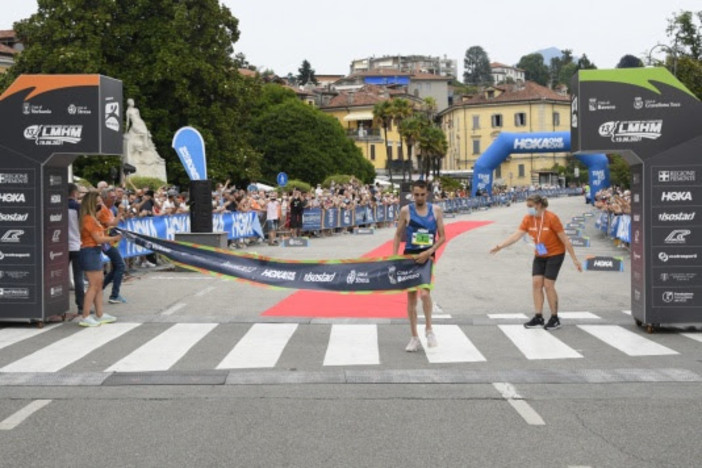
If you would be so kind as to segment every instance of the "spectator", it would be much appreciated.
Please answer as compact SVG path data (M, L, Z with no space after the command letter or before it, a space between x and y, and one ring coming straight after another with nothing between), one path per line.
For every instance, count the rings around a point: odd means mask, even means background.
M275 192L271 192L270 198L266 204L266 222L268 229L268 240L269 245L275 245L279 242L276 239L276 232L279 227L280 211L280 203L277 198Z
M125 263L116 245L105 243L103 246L103 251L110 260L111 268L109 272L105 275L103 283L103 290L112 283L112 290L107 302L112 304L127 303L126 299L120 295L120 290L125 270ZM122 219L117 213L118 209L115 205L115 194L114 189L109 188L102 190L102 199L103 203L101 209L97 212L97 217L101 224L107 228L110 235L114 234L110 228L116 227Z
M75 299L75 303L77 307L78 314L82 313L85 294L84 289L84 276L80 260L81 241L80 236L80 222L79 220L80 206L79 200L80 192L76 184L68 183L68 236L69 260L73 275Z

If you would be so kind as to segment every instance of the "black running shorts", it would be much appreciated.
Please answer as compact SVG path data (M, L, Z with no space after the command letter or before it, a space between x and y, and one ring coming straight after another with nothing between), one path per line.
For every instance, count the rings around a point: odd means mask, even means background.
M547 257L535 257L533 262L532 271L532 276L543 276L547 279L555 281L557 278L565 257L566 253Z

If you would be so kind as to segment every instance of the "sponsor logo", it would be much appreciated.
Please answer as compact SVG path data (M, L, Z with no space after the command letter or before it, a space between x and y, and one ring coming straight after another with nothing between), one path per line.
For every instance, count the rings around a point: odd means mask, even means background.
M697 273L683 272L675 272L667 273L660 273L660 278L662 282L666 282L671 281L688 283L695 279L698 275Z
M693 201L692 192L688 191L686 192L681 191L679 192L661 192L661 202L669 201L667 202L688 201Z
M347 284L354 284L356 276L356 272L355 270L351 270L347 276L346 280Z
M50 279L58 279L62 278L64 274L64 270L63 269L60 269L56 270L52 270L49 275L50 277Z
M572 97L571 106L571 126L574 128L578 128L578 99L577 95L573 95Z
M28 258L32 257L30 253L8 253L1 251L0 252L0 260L8 259L10 258L21 259Z
M649 109L672 108L681 108L681 102L660 102L653 99L644 99L640 97L635 97L633 102L633 106L635 110L640 110L644 108Z
M120 114L120 106L118 102L109 102L105 104L105 127L115 132L119 132L121 119Z
M26 128L24 132L25 139L30 140L34 140L36 145L45 146L59 146L65 143L76 144L82 140L82 135L83 125L33 125Z
M413 280L422 277L420 272L397 270L395 266L390 266L388 270L388 276L390 283L394 285L397 284Z
M63 256L63 252L54 251L50 251L49 256L51 260L62 257Z
M200 175L194 163L193 158L188 149L187 146L182 146L175 149L179 155L180 155L184 162L187 170L192 179L196 180L200 179Z
M685 229L677 229L672 231L671 231L669 235L665 238L664 243L669 244L687 244L687 236L691 235L691 230Z
M599 134L603 137L609 137L614 142L639 142L645 139L650 140L655 140L661 137L663 120L647 120L645 121L612 121L601 124L599 128Z
M598 259L593 262L593 266L595 267L604 268L613 268L614 264L612 260L606 260Z
M0 240L1 243L20 243L21 237L25 234L25 230L12 229L5 232L5 233Z
M323 272L318 274L314 273L308 273L304 275L303 280L305 282L324 283L328 283L333 282L336 276L336 273L327 273Z
M24 222L28 220L29 214L27 213L23 214L15 213L4 213L0 212L0 221L13 222Z
M635 193L633 199L634 203L639 203L640 201L640 195L639 193Z
M591 112L607 110L616 110L616 106L609 101L602 101L595 98L590 98L588 102L588 108Z
M694 221L696 216L696 212L681 212L675 213L670 213L664 212L658 214L658 221L663 222L683 222Z
M640 239L640 231L637 229L634 234L634 243L638 244Z
M388 271L388 278L390 283L394 285L397 284L396 275L396 267L394 266L389 266Z
M353 269L348 275L346 279L347 284L370 284L370 278L368 277L368 273L364 272L357 272Z
M634 100L634 104L633 102L634 109L639 110L643 108L644 104L643 99L640 97L635 97Z
M22 280L28 277L30 273L27 271L16 271L0 270L0 279Z
M634 300L639 301L640 301L641 297L641 294L639 290L638 289L634 289Z
M29 298L29 288L0 288L0 299L25 299Z
M61 214L53 214L49 216L49 222L61 222L63 217L63 215Z
M261 274L261 276L272 279L281 280L294 281L296 278L296 272L290 271L275 270L269 269L265 269Z
M50 198L50 204L59 204L62 202L62 198L61 195L57 194L53 194Z
M668 303L686 303L690 302L694 300L694 292L682 292L666 291L662 293L662 298L663 302Z
M636 173L632 175L632 183L635 184L640 184L641 178L640 174L638 173Z
M23 114L26 115L31 115L29 114L36 115L34 114L51 115L53 110L43 108L43 105L35 105L28 103L23 103Z
M53 243L57 243L61 241L60 240L61 230L54 230L52 237L52 241Z
M634 222L640 222L640 215L638 214L634 214L633 219Z
M543 149L564 149L565 145L564 144L563 138L555 138L547 137L545 138L517 138L514 142L514 149L526 150Z
M26 203L26 197L24 193L0 193L0 202L7 203Z
M58 175L50 175L49 178L49 185L52 186L57 186L62 184L62 176Z
M233 264L229 262L226 262L222 265L226 268L230 270L239 272L244 273L252 273L257 270L257 267L244 266L240 265Z
M0 173L0 184L29 184L29 174L25 173Z
M92 111L86 106L77 106L73 104L70 104L67 109L68 114L71 115L91 115Z
M641 259L642 258L641 255L635 252L633 254L633 259L636 261Z
M658 173L658 182L666 183L669 182L696 182L696 171L692 170L659 170Z
M660 252L658 255L658 259L665 263L671 260L697 260L698 256L697 254L668 254L665 252Z
M63 287L61 286L50 287L50 297L58 297L63 295Z

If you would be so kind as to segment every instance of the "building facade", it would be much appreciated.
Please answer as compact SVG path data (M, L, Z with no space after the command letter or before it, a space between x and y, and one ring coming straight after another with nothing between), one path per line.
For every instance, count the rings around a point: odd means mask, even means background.
M424 73L448 77L457 77L457 61L453 59L449 59L446 55L439 57L419 55L409 55L407 56L395 55L393 56L371 57L356 59L352 60L350 67L350 74L361 73L376 70L394 70L398 72L411 73Z
M523 133L569 131L570 99L568 95L559 93L532 82L526 82L521 84L493 86L471 96L464 96L462 100L440 113L441 125L447 137L448 151L444 161L443 169L452 170L471 170L476 161L501 132ZM533 154L512 154L495 170L494 179L496 185L519 186L527 186L535 184L553 184L557 175L552 169L554 164L565 165L567 153L537 153Z
M494 84L511 83L524 83L525 79L525 71L521 69L500 63L494 62L490 64Z
M12 30L0 30L0 73L4 73L7 69L13 65L16 55L20 53L23 49L22 45L18 40L14 31Z

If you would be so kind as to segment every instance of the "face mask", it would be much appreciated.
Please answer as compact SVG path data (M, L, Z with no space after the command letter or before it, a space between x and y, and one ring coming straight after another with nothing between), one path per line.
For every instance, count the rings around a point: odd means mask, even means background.
M527 207L527 211L528 215L532 216L536 216L537 214L537 209L534 207Z

